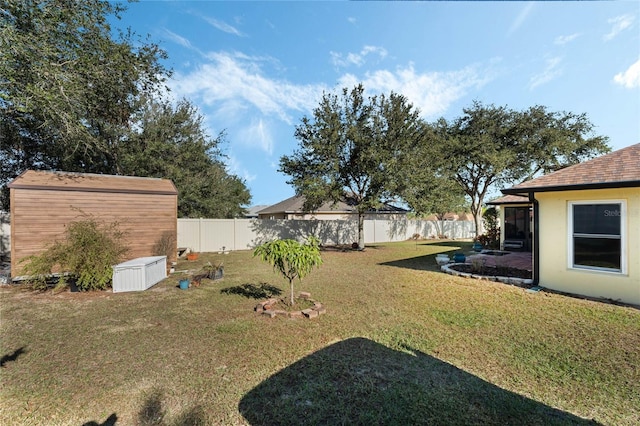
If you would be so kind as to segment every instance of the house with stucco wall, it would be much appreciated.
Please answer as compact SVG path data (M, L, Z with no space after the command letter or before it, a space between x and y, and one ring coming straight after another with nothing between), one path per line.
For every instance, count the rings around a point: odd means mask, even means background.
M352 202L344 201L336 203L326 202L313 211L308 211L304 209L305 197L296 195L261 210L257 212L258 218L262 219L311 220L358 220L358 214L357 209ZM386 220L393 220L406 217L408 210L385 203L378 209L365 212L365 220L371 219Z
M534 279L541 286L558 291L640 305L640 144L636 144L589 161L568 167L538 178L527 181L502 191L506 195L526 197L532 205L532 239Z

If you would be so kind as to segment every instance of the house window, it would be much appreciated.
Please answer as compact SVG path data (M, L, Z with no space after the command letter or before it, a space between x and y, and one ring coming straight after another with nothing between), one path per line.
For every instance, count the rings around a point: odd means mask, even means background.
M613 272L624 272L625 267L624 244L624 225L626 214L624 201L618 202L576 202L570 203L569 228L571 235L569 247L569 257L570 267L575 268L599 270Z

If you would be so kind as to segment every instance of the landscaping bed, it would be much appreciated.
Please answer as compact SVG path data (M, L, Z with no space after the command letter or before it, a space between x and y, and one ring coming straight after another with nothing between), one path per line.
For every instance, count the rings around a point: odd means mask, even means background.
M532 279L532 272L530 271L515 268L500 266L501 267L491 266L483 266L479 268L472 264L464 263L459 263L450 265L449 268L456 271L475 275L479 276L496 277L496 276L509 277L525 279Z

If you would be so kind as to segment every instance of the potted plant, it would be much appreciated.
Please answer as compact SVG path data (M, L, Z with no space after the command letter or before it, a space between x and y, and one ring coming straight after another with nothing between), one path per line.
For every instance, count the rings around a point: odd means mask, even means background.
M207 262L203 267L204 272L205 270L206 277L212 280L221 279L224 274L224 267L222 262L214 264Z
M188 261L194 261L198 259L199 255L199 253L195 252L191 252L186 255Z
M179 280L179 288L183 290L185 290L189 288L189 278L184 278Z

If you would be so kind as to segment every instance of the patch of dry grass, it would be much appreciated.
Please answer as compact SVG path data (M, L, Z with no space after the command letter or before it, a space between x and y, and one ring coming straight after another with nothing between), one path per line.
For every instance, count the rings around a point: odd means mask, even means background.
M33 425L75 425L116 419L118 425L237 424L584 424L588 418L604 424L637 424L640 414L640 314L638 310L546 293L529 294L517 287L465 279L439 273L434 258L437 252L457 250L458 243L404 243L371 246L364 251L323 251L324 265L295 287L308 292L327 307L327 314L315 319L269 319L252 312L261 291L286 290L287 284L249 252L234 252L228 255L202 254L200 261L179 263L178 270L194 268L208 261L224 261L225 277L185 291L177 289L178 275L142 293L31 293L15 287L0 288L0 357L0 424ZM252 291L228 291L234 288Z

